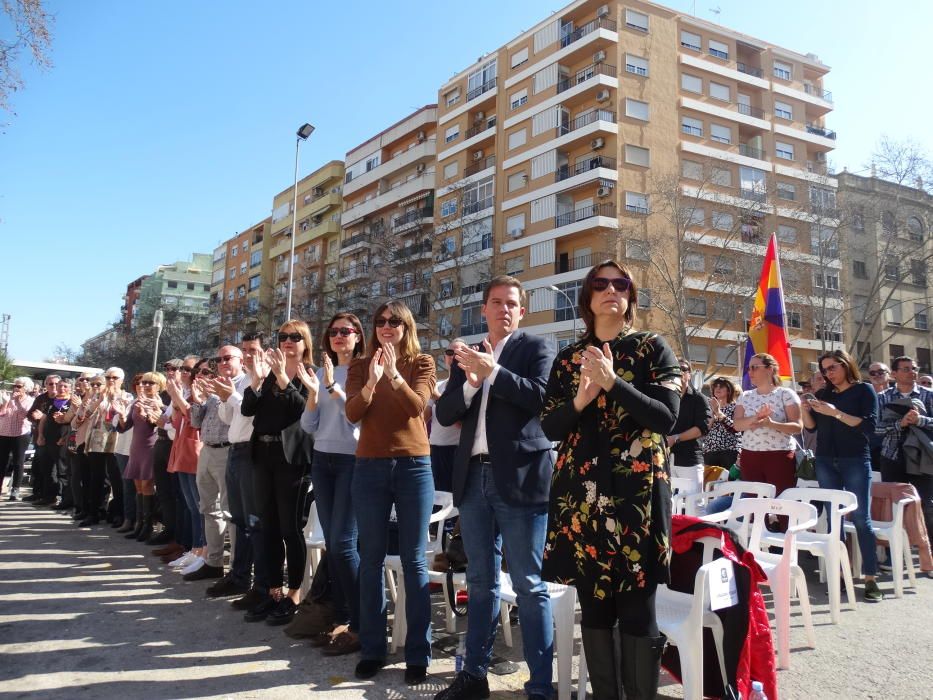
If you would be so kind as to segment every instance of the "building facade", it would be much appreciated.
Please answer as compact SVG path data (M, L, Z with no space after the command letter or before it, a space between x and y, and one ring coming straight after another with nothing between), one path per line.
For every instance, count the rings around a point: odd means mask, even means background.
M148 276L143 275L127 285L126 291L124 297L124 302L121 308L121 313L124 331L128 333L133 332L136 328L136 322L138 311L138 303L141 287L143 282Z
M152 274L145 277L140 285L139 290L137 319L139 324L150 326L157 308L162 308L168 319L174 316L193 317L208 316L211 285L212 258L211 254L193 253L190 261L183 260L167 265L160 265Z

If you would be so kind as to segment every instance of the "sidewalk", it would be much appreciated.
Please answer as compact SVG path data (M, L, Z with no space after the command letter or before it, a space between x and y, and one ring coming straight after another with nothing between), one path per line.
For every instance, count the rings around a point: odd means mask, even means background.
M391 666L369 682L358 681L352 676L357 655L327 659L305 644L286 637L278 627L245 623L226 601L205 599L206 582L187 583L149 554L149 548L123 538L108 527L77 529L68 517L5 500L0 505L0 698L60 699L134 698L348 698L384 699L431 698L454 678L452 649L457 643L443 629L439 594L435 606L435 656L427 683L412 689L402 682L403 661L400 654L390 657ZM813 575L810 580L818 647L806 649L799 614L792 617L792 669L778 673L782 698L892 698L927 697L933 681L925 651L933 647L933 580L924 578L899 601L892 597L877 605L859 603L856 611L844 608L841 625L830 625L825 592ZM526 675L523 663L517 673L490 677L493 698L519 698ZM496 655L520 662L520 628L513 628L515 647L510 650L497 643ZM665 675L659 698L682 698L681 687ZM886 594L892 590L891 580L881 580Z

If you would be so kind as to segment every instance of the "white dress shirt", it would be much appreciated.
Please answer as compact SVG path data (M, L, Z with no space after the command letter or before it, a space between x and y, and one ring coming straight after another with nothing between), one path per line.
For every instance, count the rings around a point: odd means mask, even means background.
M471 456L482 454L489 452L486 430L486 411L488 403L489 388L494 382L500 368L498 361L505 346L512 334L508 334L496 345L493 352L494 366L491 373L481 386L482 392L476 431ZM463 385L464 398L466 407L469 408L475 396L480 390L466 381Z
M242 416L241 406L245 389L250 385L251 381L249 373L244 373L238 377L234 379L234 391L218 408L218 414L221 420L229 425L228 440L232 443L238 443L247 442L251 439L253 431L253 417Z

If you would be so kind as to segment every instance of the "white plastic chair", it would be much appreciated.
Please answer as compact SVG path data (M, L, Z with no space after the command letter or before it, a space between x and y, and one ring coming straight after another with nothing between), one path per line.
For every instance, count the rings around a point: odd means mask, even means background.
M319 519L316 501L311 504L307 523L303 532L307 550L305 574L299 592L300 600L303 600L310 589L314 571L320 562L322 551L326 548L322 526Z
M558 671L558 700L571 700L572 667L576 598L576 591L574 587L548 582L547 587L551 602L552 614L555 626L554 645ZM511 630L509 620L509 607L517 604L517 598L509 573L500 572L500 619L504 640L507 646L512 647ZM580 672L582 679L579 684L585 687L585 663Z
M841 603L839 576L841 570L846 588L846 593L849 606L855 608L854 588L848 552L842 539L843 516L857 509L857 500L855 494L840 490L816 488L790 488L780 494L781 499L798 501L815 505L819 502L826 504L825 510L828 532L821 532L811 529L798 533L796 539L798 550L804 550L820 558L821 574L825 571L826 575L820 577L827 582L831 619L834 624L839 623ZM763 533L763 540L772 546L783 546L783 536L778 533Z
M767 582L773 593L778 652L778 668L786 669L790 667L790 647L789 643L790 621L790 599L792 592L796 592L800 605L809 647L815 648L815 638L805 575L797 562L797 537L799 533L814 527L817 521L817 512L812 504L792 500L752 498L738 500L733 506L730 519L726 526L735 531L746 544L747 550L751 552L767 576ZM770 543L764 538L766 520L769 515L788 517L788 526L781 543L783 549L780 555L769 552Z
M774 498L776 490L773 484L763 482L745 481L738 481L712 482L708 490L693 496L687 510L692 510L700 519L712 522L723 522L729 519L732 507L740 498ZM703 514L705 507L714 500L723 496L732 496L732 503L728 509L719 513Z
M672 514L684 514L693 515L688 509L691 497L696 495L694 480L684 477L671 476L670 483L672 495Z
M394 603L394 615L390 653L395 653L398 647L403 643L407 630L407 622L405 614L405 591L403 570L400 555L388 555L385 561L386 584L388 588L390 596ZM434 505L439 507L438 511L432 513L428 524L436 524L436 530L432 536L429 529L426 550L426 556L429 569L436 555L442 551L444 527L445 522L455 511L451 492L436 491L434 495Z

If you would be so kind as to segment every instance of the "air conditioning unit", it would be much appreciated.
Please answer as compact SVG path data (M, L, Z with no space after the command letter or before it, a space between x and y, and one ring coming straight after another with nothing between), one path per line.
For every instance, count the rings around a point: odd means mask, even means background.
M602 198L606 197L610 195L612 191L612 189L608 187L599 187L597 190L597 196Z
M600 50L593 55L593 63L601 63L605 61L607 57L606 52L602 50Z
M324 188L320 186L317 186L313 188L312 193L314 196L322 196L324 193Z
M419 142L423 142L426 138L426 134L423 130L419 130L417 133L417 138Z
M416 167L416 172L420 173L424 172L426 167L424 163L419 163Z
M610 91L607 89L601 89L597 94L595 99L599 102L607 102L610 98Z
M482 121L485 117L485 113L481 111L478 111L474 116L474 123L478 123Z
M601 5L598 9L596 14L598 18L601 18L609 16L610 10L608 5Z
M484 152L480 149L473 152L473 156L472 156L474 161L479 161L483 158Z
M591 148L594 150L602 149L605 145L604 137L598 137L591 140Z

